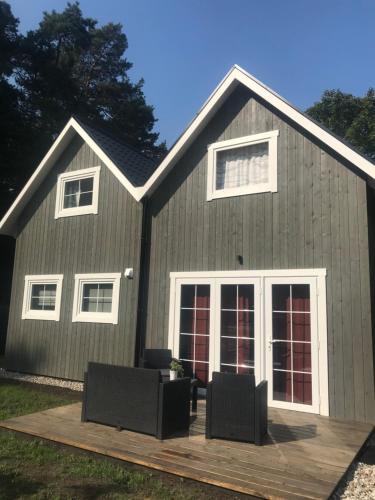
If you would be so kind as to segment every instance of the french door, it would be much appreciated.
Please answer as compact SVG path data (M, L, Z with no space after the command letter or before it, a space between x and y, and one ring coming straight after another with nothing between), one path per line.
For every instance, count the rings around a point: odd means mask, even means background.
M313 412L319 412L319 373L318 356L319 342L318 338L317 293L315 278L290 277L284 278L265 278L265 334L266 340L265 359L266 377L268 384L269 405L278 407Z
M264 271L244 277L244 272L209 273L209 277L202 273L171 273L169 344L175 357L181 359L186 374L197 378L204 387L210 379L213 371L243 374L254 373L257 381L268 380L269 406L326 414L328 409L326 362L326 349L319 352L319 327L324 340L325 328L325 301L318 312L318 280L323 276L283 276L278 273ZM327 403L321 407L322 392Z

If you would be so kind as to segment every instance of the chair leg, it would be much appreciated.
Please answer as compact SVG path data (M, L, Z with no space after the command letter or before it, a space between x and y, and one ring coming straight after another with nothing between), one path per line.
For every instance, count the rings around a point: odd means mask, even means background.
M198 391L198 389L197 385L194 385L192 389L192 412L196 412L197 410Z

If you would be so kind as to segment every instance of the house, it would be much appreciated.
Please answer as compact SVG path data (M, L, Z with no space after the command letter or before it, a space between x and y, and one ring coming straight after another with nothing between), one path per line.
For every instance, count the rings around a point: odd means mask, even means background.
M374 164L330 133L236 65L227 74L159 165L105 134L72 117L1 222L0 232L17 238L5 361L7 369L71 379L82 380L88 360L128 365L136 364L144 347L172 347L175 356L183 359L186 372L195 374L204 386L213 370L247 373L254 371L257 378L269 381L269 406L363 421L375 421L374 370Z

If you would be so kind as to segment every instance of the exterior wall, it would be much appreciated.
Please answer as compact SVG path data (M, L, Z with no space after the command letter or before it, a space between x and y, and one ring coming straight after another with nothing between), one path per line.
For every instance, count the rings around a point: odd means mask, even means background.
M19 235L17 239L6 354L6 366L13 370L81 380L88 361L93 360L118 364L133 365L134 359L142 205L136 202L87 145L77 136L63 154L20 218ZM72 323L72 310L75 273L108 272L124 272L126 267L134 267L134 280L128 280L122 275L120 289L119 318L118 324ZM56 193L56 178L59 173L91 167L101 165L98 213L54 220ZM21 319L25 274L64 274L60 321L26 320Z
M168 341L169 275L170 271L189 271L259 269L327 268L327 311L330 412L332 416L361 420L375 420L373 359L369 267L366 183L321 146L304 135L284 118L257 99L245 87L239 87L216 114L188 151L149 201L148 254L148 285L144 299L148 304L147 315L144 315L143 333L147 347L165 347ZM207 145L217 141L273 130L279 129L278 148L278 192L260 194L206 201ZM237 255L243 255L243 265L238 264Z

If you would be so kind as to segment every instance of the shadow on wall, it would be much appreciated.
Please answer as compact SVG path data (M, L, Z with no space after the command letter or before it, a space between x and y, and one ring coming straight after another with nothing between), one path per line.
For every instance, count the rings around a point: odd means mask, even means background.
M15 241L13 238L6 236L0 236L0 281L1 285L0 292L0 356L5 353L6 336L7 330L10 300L13 269L15 245Z
M7 346L6 355L2 364L8 370L15 371L23 373L40 374L42 375L42 368L47 358L47 346L33 346L29 345L25 342L21 342L14 346Z

